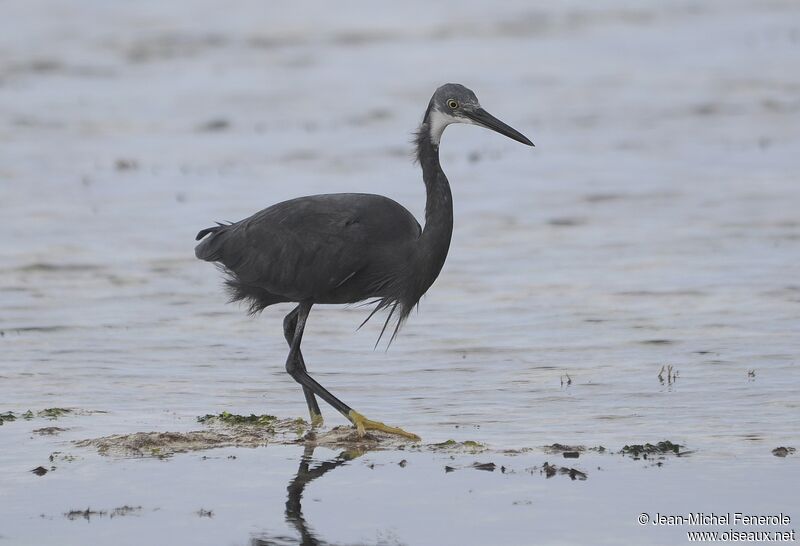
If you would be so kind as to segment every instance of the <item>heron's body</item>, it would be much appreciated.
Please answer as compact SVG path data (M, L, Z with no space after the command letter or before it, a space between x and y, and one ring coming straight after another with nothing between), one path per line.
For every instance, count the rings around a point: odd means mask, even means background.
M204 239L196 248L197 258L221 264L228 274L227 283L234 300L247 300L252 314L279 302L298 302L298 307L287 316L284 325L284 334L291 347L286 369L303 386L313 422L321 418L315 395L320 396L351 420L363 432L365 427L414 436L398 429L367 420L332 395L308 375L299 348L306 317L314 304L343 304L378 298L376 310L390 308L389 320L393 315L398 319L395 333L410 311L437 278L447 256L453 228L453 212L450 186L439 162L439 140L446 124L462 121L484 125L527 144L530 140L481 110L472 92L453 83L438 89L428 107L417 137L417 154L427 192L424 230L409 211L391 199L379 195L350 193L314 195L278 203L238 222L202 230L197 238Z
M230 286L236 299L249 299L254 312L275 303L308 301L324 304L352 303L371 298L396 297L405 304L413 304L413 287L408 286L403 271L420 263L422 259L418 252L421 228L411 213L394 201L379 195L346 193L317 195L294 199L271 206L240 222L216 228L213 234L196 248L197 258L222 263L231 273Z

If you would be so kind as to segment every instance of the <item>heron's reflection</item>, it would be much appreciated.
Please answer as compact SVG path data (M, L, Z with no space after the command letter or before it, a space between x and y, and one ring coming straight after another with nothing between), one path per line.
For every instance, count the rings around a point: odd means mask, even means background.
M315 446L306 445L301 458L297 474L287 487L287 500L285 506L286 521L292 525L299 533L299 540L295 537L259 537L251 539L251 546L279 546L299 544L303 546L325 546L331 544L315 536L305 519L302 512L302 498L305 488L309 483L334 469L363 454L365 451L345 450L333 459L319 463L312 467Z

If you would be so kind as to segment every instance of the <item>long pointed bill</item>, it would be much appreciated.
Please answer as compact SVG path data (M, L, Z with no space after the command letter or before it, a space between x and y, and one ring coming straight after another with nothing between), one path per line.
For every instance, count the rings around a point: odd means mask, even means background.
M511 127L493 116L481 108L471 111L463 111L464 115L472 120L476 123L529 146L535 146L530 140L521 133Z

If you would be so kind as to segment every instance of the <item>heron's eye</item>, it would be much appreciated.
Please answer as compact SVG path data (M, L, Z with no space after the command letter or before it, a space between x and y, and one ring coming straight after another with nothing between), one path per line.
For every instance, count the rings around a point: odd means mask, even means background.
M454 109L458 108L459 104L458 103L455 99L449 99L447 102L448 107L452 109Z

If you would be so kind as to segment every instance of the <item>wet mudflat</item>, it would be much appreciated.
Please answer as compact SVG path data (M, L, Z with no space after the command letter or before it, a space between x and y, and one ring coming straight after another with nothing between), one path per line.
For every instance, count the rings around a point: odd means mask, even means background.
M642 526L635 519L642 513L684 514L688 511L741 511L754 514L785 513L797 505L794 484L800 475L793 449L745 450L721 442L715 451L699 453L669 440L616 447L557 444L501 449L473 440L414 443L375 432L361 437L349 427L310 429L300 419L244 418L247 422L212 422L204 415L192 422L174 416L161 422L165 431L138 432L83 439L82 435L102 427L97 414L70 410L58 422L71 425L55 435L38 433L36 416L7 422L2 432L14 450L4 452L4 538L11 544L157 543L165 540L203 544L483 544L581 543L618 544L620 535L643 544L667 544L685 540L686 529Z
M212 544L562 544L680 544L685 529L639 526L638 514L732 511L799 514L793 486L800 476L800 335L800 185L800 76L793 70L800 46L796 3L728 1L678 4L564 3L542 6L506 1L487 14L484 3L461 2L455 10L412 1L388 10L350 6L277 13L254 1L221 11L215 3L152 2L118 5L11 2L0 21L0 199L3 215L0 290L0 544L175 543ZM304 354L314 377L366 416L421 435L422 445L354 442L342 427L347 422L323 406L327 425L310 440L302 392L285 372L281 320L291 308L279 305L254 321L225 302L218 273L193 259L193 235L216 220L235 220L282 199L313 193L359 191L387 194L422 218L424 192L408 141L434 88L448 79L473 87L487 108L533 138L532 152L472 127L447 129L441 157L453 187L456 223L450 256L440 277L388 352L372 350L380 321L354 333L368 309L314 308L304 339ZM275 416L279 430L232 430L197 418L222 414Z
M162 433L157 447L155 436L147 451L121 449L137 434L76 442L28 433L31 421L9 424L3 433L27 458L4 466L4 516L9 544L159 543L165 540L205 544L478 544L585 543L617 544L620 534L644 544L664 544L684 540L685 529L642 526L634 520L642 512L683 513L687 510L729 509L778 514L795 505L794 483L800 476L797 464L787 464L768 453L742 458L721 451L700 456L670 442L625 446L620 449L557 444L502 451L474 441L409 444L377 433L362 439L345 428L313 434L279 428L272 433L254 425L201 429L209 434L225 430L232 436L261 433L261 440L247 447L218 447L215 441L180 444L182 453L172 451L177 438L192 438L197 431ZM35 461L43 461L48 472L33 476L23 470ZM88 416L70 418L75 428L93 429ZM752 482L769 494L753 495ZM178 429L187 424L175 419L170 428Z

